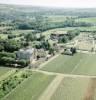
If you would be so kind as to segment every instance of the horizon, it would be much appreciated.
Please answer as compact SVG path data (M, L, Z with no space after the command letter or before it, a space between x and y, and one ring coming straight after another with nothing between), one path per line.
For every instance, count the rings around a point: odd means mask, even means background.
M34 0L19 0L21 1L17 0L4 0L2 1L0 0L0 4L16 5L27 6L36 6L54 8L96 8L96 4L95 0L38 0L40 1Z

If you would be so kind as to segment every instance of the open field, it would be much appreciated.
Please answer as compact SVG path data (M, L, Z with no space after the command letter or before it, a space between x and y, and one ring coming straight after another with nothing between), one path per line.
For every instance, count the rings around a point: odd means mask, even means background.
M88 96L91 98L92 98L93 95L90 95L90 97L88 94L89 91L90 93L95 91L91 90L90 92L89 88L90 90L91 84L92 86L94 85L90 83L92 82L89 81L93 81L91 79L87 79L83 78L84 79L80 78L74 78L76 79L72 78L64 78L60 85L59 86L56 91L51 98L51 100L92 100L94 99L90 99L88 98L86 99L86 97L88 97Z
M47 20L49 21L47 22L64 22L66 20L66 16L58 16L54 15L56 16L48 16Z
M6 100L13 100L14 97L14 100L37 100L42 93L52 80L53 80L54 76L50 76L39 73L37 73L33 72L33 75L24 81L22 82L24 83L22 83L15 89L11 92L10 91L9 95L8 95L3 99Z
M40 69L47 71L62 73L67 74L76 74L80 75L78 74L85 75L96 75L96 63L95 58L96 60L96 55L90 54L76 53L78 54L73 55L75 56L61 55L59 56L50 62L48 63L42 68Z
M91 17L87 18L80 18L75 21L79 21L91 23L96 23L96 17Z
M0 66L0 76L4 75L5 74L9 71L11 70L11 68Z

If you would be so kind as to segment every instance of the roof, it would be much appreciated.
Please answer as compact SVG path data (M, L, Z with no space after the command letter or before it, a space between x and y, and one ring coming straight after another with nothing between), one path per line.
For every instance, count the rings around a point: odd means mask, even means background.
M27 49L20 49L20 52L22 52L31 53L29 54L33 53L34 49L35 48L29 48Z

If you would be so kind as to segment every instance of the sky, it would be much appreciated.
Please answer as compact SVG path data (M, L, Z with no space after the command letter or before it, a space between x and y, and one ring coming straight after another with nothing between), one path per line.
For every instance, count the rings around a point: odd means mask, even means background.
M22 5L26 5L41 6L56 7L73 8L96 8L96 0L0 0L0 4L11 4Z

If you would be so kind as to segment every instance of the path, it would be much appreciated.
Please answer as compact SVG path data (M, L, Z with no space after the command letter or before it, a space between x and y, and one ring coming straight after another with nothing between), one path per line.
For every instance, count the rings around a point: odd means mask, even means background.
M31 70L37 72L38 72L49 75L58 75L71 78L96 78L96 76L95 75L89 76L91 75L81 75L69 74L65 74L61 73L51 72L39 70Z
M38 100L46 100L44 99L49 100L50 100L50 99L58 87L62 81L64 77L61 75L60 75L56 76L56 77L47 88L44 92L39 98Z

